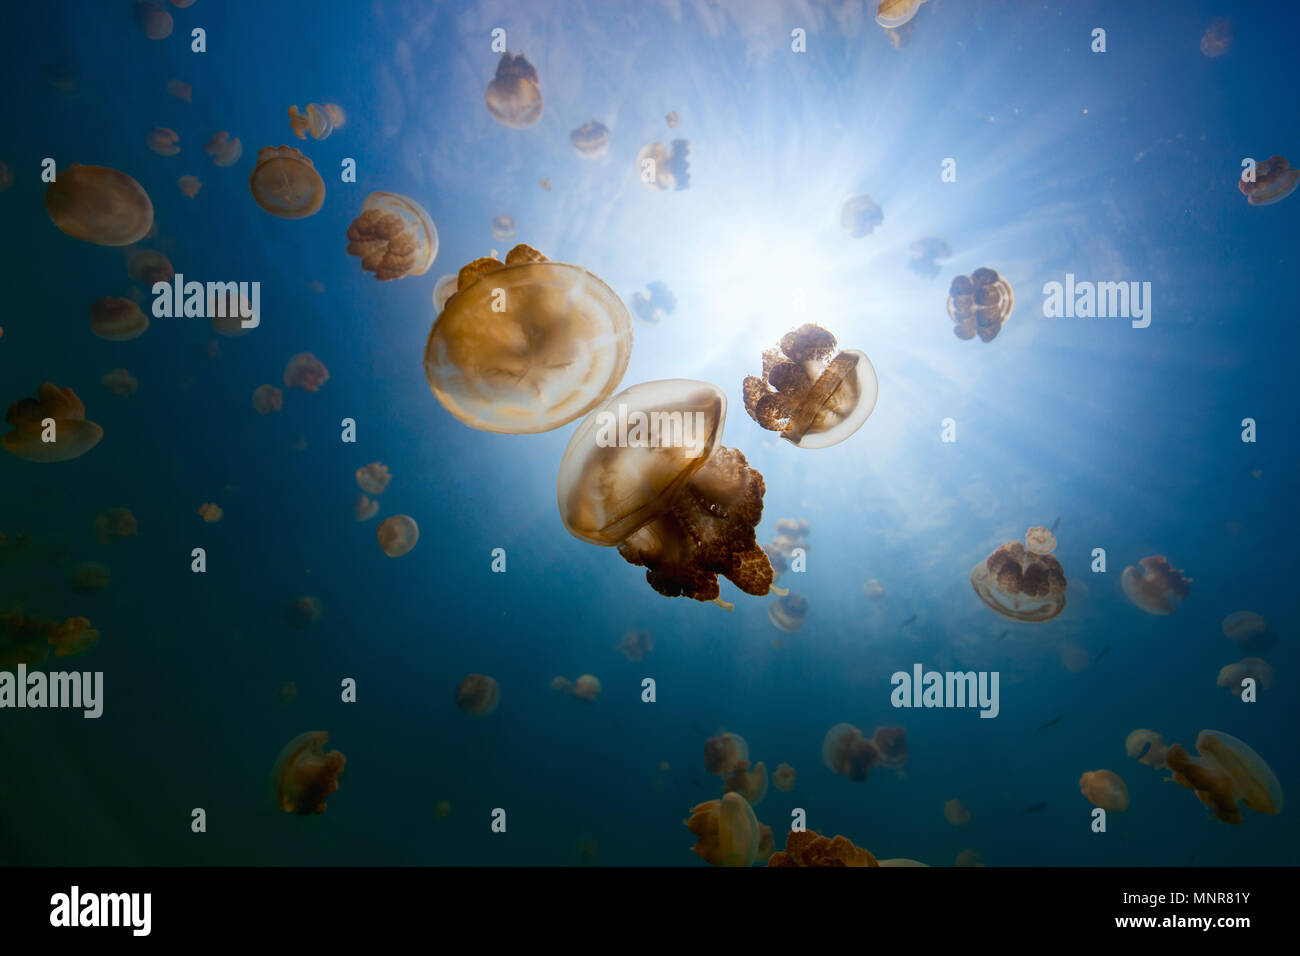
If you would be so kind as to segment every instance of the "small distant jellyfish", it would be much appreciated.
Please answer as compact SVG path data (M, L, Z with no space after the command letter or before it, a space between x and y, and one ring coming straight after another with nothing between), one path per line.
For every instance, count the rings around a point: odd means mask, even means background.
M875 408L879 386L874 368L865 353L855 350L838 350L835 336L817 324L807 323L781 337L779 347L764 351L762 377L746 376L742 389L746 411L757 424L805 450L825 448L846 440L862 426Z
M1063 667L1071 673L1080 673L1088 668L1092 661L1087 650L1078 644L1067 643L1060 649L1060 660Z
M860 238L868 235L883 222L883 211L867 193L850 194L840 202L839 213L840 225L854 238Z
M954 333L959 339L968 340L977 336L986 344L996 338L1014 309L1014 293L1008 281L991 268L979 268L969 275L959 275L952 280L947 298L947 311L954 324Z
M649 143L642 147L636 159L636 172L643 185L650 189L664 191L673 190L678 191L688 189L690 185L689 161L690 145L688 140L679 139L667 144L660 142ZM653 178L646 178L647 169L653 173Z
M880 762L883 766L897 769L906 763L909 755L905 728L899 727L877 727L871 740L880 755Z
M326 799L340 788L338 778L345 768L346 757L337 750L325 751L324 746L328 740L328 732L306 732L292 739L282 750L271 772L271 789L277 806L285 812L305 816L326 812Z
M97 515L94 522L95 535L101 544L106 544L116 539L138 536L138 524L137 520L131 511L125 508L115 508Z
M142 186L129 175L107 167L72 164L60 170L56 179L47 186L45 193L46 210L54 224L67 235L91 243L108 246L126 246L145 238L154 224L152 202Z
M360 258L363 271L372 273L377 280L384 281L425 274L435 260L439 247L438 232L427 211L413 199L396 193L372 192L367 196L361 212L351 223L346 234L348 241L346 253Z
M546 178L541 178L538 182L543 191L550 192L552 191L552 186L550 180Z
M180 191L189 198L194 198L201 189L202 183L198 177L191 175L185 175L178 178L177 185Z
M925 0L879 0L875 17L877 24L888 29L897 29L911 20Z
M554 692L567 695L572 693L573 687L573 682L567 678L560 676L555 676L550 683L551 688Z
M462 710L475 716L488 716L495 710L498 704L500 691L498 682L493 678L484 674L471 673L464 678L458 687L455 698L457 706Z
M246 297L235 289L233 282L223 289L218 289L219 284L210 284L206 304L211 329L218 334L227 337L239 337L249 333L252 327L243 325L246 316L252 319L260 318L254 311Z
M576 679L571 691L573 697L593 703L597 701L602 689L602 685L598 678L590 674L583 674Z
M101 635L99 631L91 628L89 620L84 617L75 617L54 625L47 637L47 642L53 649L56 657L75 656L84 653L97 644Z
M849 839L837 834L833 839L824 837L812 830L792 830L787 832L785 849L773 854L767 864L768 867L813 867L858 868L877 867L882 865L868 850L854 845Z
M880 753L873 740L865 737L859 729L847 723L840 723L831 728L824 738L822 749L824 764L833 772L856 782L867 779L870 769L880 760Z
M257 387L252 394L252 403L257 413L263 415L282 409L282 391L272 385L264 384Z
M1269 690L1273 686L1274 674L1272 666L1265 660L1255 657L1248 657L1221 668L1216 679L1217 686L1224 688L1233 695L1240 696L1243 690L1242 681L1248 678L1253 679L1260 690Z
M1170 615L1190 593L1190 585L1194 579L1184 577L1183 571L1173 568L1163 556L1149 556L1140 560L1139 566L1126 566L1121 578L1122 589L1129 600L1141 609L1152 615Z
M1276 642L1275 637L1268 633L1266 619L1255 612L1239 611L1228 615L1221 623L1222 633L1237 644L1244 651L1261 651L1270 649Z
M676 128L679 123L679 118L676 111L671 111L665 115L665 122L669 128Z
M149 326L150 320L140 309L136 303L128 299L117 297L104 297L94 302L90 308L90 324L92 333L98 337L111 341L128 341L142 335Z
M205 523L214 523L219 522L222 518L224 513L222 508L218 505L214 503L203 503L198 510L198 513Z
M1200 40L1200 50L1207 58L1216 58L1226 53L1232 44L1235 37L1235 29L1231 21L1225 18L1216 18L1211 23Z
M101 385L116 396L124 397L133 394L138 390L139 382L125 369L117 368L109 371L101 378Z
M498 64L495 76L487 88L485 98L488 111L496 121L509 128L522 129L533 126L541 117L544 105L537 71L522 54L515 56L506 51Z
M364 522L369 520L375 516L379 509L379 503L375 499L371 498L364 494L360 494L354 504L354 517L357 522Z
M358 486L364 491L372 495L381 495L387 489L392 477L388 468L382 462L373 462L356 470L355 476Z
M969 823L972 818L972 814L958 798L953 798L944 803L944 816L948 823L954 826L961 826Z
M287 681L281 684L276 693L277 700L282 703L289 703L296 699L298 692L295 682Z
M316 392L329 378L329 372L322 362L311 353L305 352L294 355L287 364L282 379L286 388L297 388L310 392Z
M154 40L160 40L169 37L173 31L174 24L171 14L161 6L151 0L139 0L136 11L139 22L147 38Z
M227 130L219 130L204 144L204 152L211 157L215 165L222 167L233 166L242 156L242 141L238 138L232 138Z
M285 609L285 618L289 626L299 629L305 629L317 623L323 615L323 605L319 598L309 595L304 595L299 597Z
M104 564L97 562L83 562L72 569L68 578L68 584L74 590L80 592L94 592L104 590L110 582L111 576L110 569Z
M150 150L161 156L168 157L178 154L181 150L178 144L179 136L175 131L164 127L155 127L150 133L147 140L147 144Z
M166 88L168 94L172 97L185 102L191 102L192 96L192 88L190 84L178 79L172 79L167 81Z
M865 582L862 587L864 595L870 600L875 601L882 599L885 593L885 589L882 583L878 580L873 578Z
M169 282L174 276L174 267L166 255L155 250L141 249L132 254L127 265L129 278L150 286L156 282Z
M400 557L408 553L415 547L419 536L418 525L409 515L400 514L388 517L378 526L377 539L384 553L392 558Z
M514 219L510 216L502 214L494 218L491 223L493 238L502 241L508 240L516 236L516 228Z
M760 834L760 828L751 805L737 793L727 793L720 799L701 803L693 808L691 817L683 823L699 838L692 848L701 859L716 866L731 867L747 867L753 864L757 853Z
M793 592L774 601L768 608L768 615L770 622L780 629L787 632L796 632L802 628L808 612L809 605L806 598Z
M1128 757L1137 759L1139 763L1157 770L1162 769L1166 766L1165 759L1168 748L1165 743L1163 735L1149 729L1141 728L1134 730L1127 735L1125 742L1125 752Z
M322 207L325 196L325 186L311 159L295 148L281 144L281 147L263 147L258 151L257 162L249 176L249 188L257 204L265 211L279 218L294 220L308 217L315 214Z
M808 522L802 519L781 519L776 524L776 538L771 542L762 546L772 565L775 579L779 579L784 573L790 570L795 549L809 549L808 534Z
M637 662L642 660L653 651L654 645L653 637L648 631L640 630L635 630L625 633L618 646L619 651L630 661Z
M657 281L649 282L645 292L637 291L633 296L633 314L641 320L651 324L658 324L663 317L674 312L677 299L664 283Z
M974 849L969 848L960 852L955 859L954 865L960 867L976 867L985 865L980 862L978 854Z
M734 733L724 732L717 736L706 740L704 763L707 771L726 778L742 763L748 766L749 756L748 745L744 738Z
M1020 622L1043 622L1058 616L1065 607L1067 582L1059 561L1051 554L1032 551L1032 547L1046 547L1046 539L1037 535L1031 540L1027 534L1029 549L1017 542L1006 542L973 568L970 577L973 589L985 604L1000 615ZM1044 530L1036 527L1030 533Z
M1197 736L1195 747L1200 756L1192 758L1180 744L1171 746L1166 755L1167 766L1172 771L1175 782L1194 791L1199 800L1213 811L1216 818L1229 824L1242 824L1243 817L1239 803L1258 813L1279 814L1283 807L1283 792L1277 777L1267 763L1243 741L1219 731L1203 730Z
M577 153L584 158L593 160L599 158L607 153L610 139L610 133L608 127L598 121L592 120L571 131L570 140Z
M97 424L85 419L85 406L71 388L61 388L47 381L40 386L37 398L24 398L9 405L4 421L14 428L0 439L0 446L10 453L26 461L46 463L63 462L78 458L96 446L103 436L103 429ZM42 424L46 418L55 420L55 441L47 443L41 439L46 427Z
M766 794L768 786L768 778L765 765L761 760L752 766L752 770L748 762L739 762L723 784L724 792L738 792L752 806L757 806Z
M1095 806L1108 811L1119 812L1127 810L1129 803L1129 791L1123 780L1116 774L1108 770L1084 772L1079 781L1081 793Z
M919 275L930 277L938 275L941 270L939 261L951 258L952 251L947 241L939 237L925 237L912 243L910 247L911 258L908 263L909 269Z
M1276 203L1290 195L1300 184L1300 168L1291 167L1287 159L1281 155L1276 155L1256 165L1255 182L1248 182L1238 179L1238 188L1252 206L1264 206Z
M306 115L301 114L296 105L291 105L287 111L293 133L300 139L305 140L309 132L314 139L322 140L328 137L333 130L332 120L327 111L318 104L312 103L308 106Z
M785 792L789 792L793 790L796 782L796 771L788 764L783 762L778 765L771 778L772 785L778 790Z

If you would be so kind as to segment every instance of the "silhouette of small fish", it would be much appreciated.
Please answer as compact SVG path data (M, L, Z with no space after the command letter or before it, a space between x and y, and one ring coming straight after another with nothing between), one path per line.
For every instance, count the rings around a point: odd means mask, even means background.
M995 637L993 642L995 643L999 642L1005 638L1009 633L1009 629L1005 630Z
M914 614L904 621L901 626L905 627L911 624L916 621L918 615Z
M1038 731L1042 731L1058 724L1062 721L1064 715L1059 715L1037 728Z
M1061 518L1059 515L1055 520L1050 529L1049 528L1050 532L1055 533L1060 524Z
M1107 646L1103 648L1093 660L1094 664L1107 654L1111 650L1111 646L1107 644Z
M1048 802L1044 801L1033 804L1022 811L1022 815L1028 815L1040 812L1049 806Z

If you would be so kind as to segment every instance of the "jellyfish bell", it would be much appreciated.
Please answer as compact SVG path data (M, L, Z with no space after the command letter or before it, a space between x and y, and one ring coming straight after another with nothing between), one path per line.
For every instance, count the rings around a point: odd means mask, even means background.
M618 646L619 651L630 661L639 662L654 650L654 639L650 632L642 630L633 630L625 633Z
M725 732L706 740L704 761L707 771L727 778L742 763L748 766L749 756L748 744L743 737L733 733Z
M24 398L9 405L4 422L14 427L0 439L0 445L11 454L26 461L48 463L69 461L81 456L96 446L103 437L103 429L96 423L86 420L84 405L71 388L61 388L47 381L40 386L37 398ZM52 434L53 440L45 441Z
M336 749L326 752L324 748L328 738L328 732L307 732L296 737L283 748L271 772L270 785L276 805L285 812L305 816L326 812L326 799L339 788L338 776L344 771L346 757Z
M219 130L206 141L203 151L212 158L214 165L225 167L234 165L242 156L242 142L238 137L232 138L226 130Z
M189 198L194 198L201 189L202 183L198 177L191 175L185 175L178 178L177 185L180 191Z
M1235 38L1235 29L1230 19L1222 18L1216 18L1211 23L1201 38L1199 46L1202 54L1209 58L1215 58L1227 52Z
M311 595L302 595L285 608L285 619L290 626L299 629L305 629L317 623L323 615L323 605L319 598Z
M570 140L578 154L584 158L593 160L601 157L608 151L609 139L609 129L602 123L592 120L571 131Z
M198 508L198 513L205 523L218 523L222 518L224 513L222 508L214 503L208 502L203 504Z
M1246 611L1238 611L1229 615L1222 620L1221 628L1224 635L1235 642L1242 650L1260 651L1270 649L1276 642L1275 637L1267 632L1267 623L1264 617L1254 612Z
M1238 179L1238 188L1252 206L1265 206L1279 202L1291 194L1300 184L1300 168L1292 168L1285 157L1277 155L1257 164L1253 183Z
M265 212L282 219L301 219L315 214L322 207L325 196L325 186L311 159L295 148L285 145L278 147L264 147L259 150L256 164L249 176L249 187L255 201Z
M124 368L115 368L106 373L101 379L101 385L107 390L120 397L124 397L133 394L138 390L139 382Z
M174 276L174 269L169 259L164 253L155 250L141 249L134 252L128 260L128 274L130 278L150 286L159 282L169 282Z
M400 514L387 517L377 528L377 539L384 553L391 558L400 557L410 552L415 546L419 537L418 525L409 515Z
M870 234L883 220L883 212L880 206L874 202L870 196L864 193L850 194L842 200L839 209L839 220L842 227L854 238L860 238Z
M960 826L970 822L972 815L959 798L953 798L944 803L944 815L949 825Z
M1058 616L1065 607L1067 582L1059 561L1051 554L1031 552L1018 542L1006 542L973 568L970 577L973 589L985 604L1000 615L1021 622L1043 622Z
M878 727L875 731L871 741L879 754L879 761L882 766L897 769L905 764L909 754L907 746L905 727Z
M1118 812L1126 810L1129 805L1129 791L1123 780L1116 774L1108 770L1084 772L1079 781L1081 793L1095 806L1108 811Z
M796 779L796 771L788 764L783 762L778 765L771 778L772 785L778 790L785 792L789 792L793 790Z
M679 139L667 144L660 142L649 143L642 147L636 159L636 170L643 185L652 190L666 191L671 190L680 191L690 187L689 155L689 141Z
M53 649L56 657L75 656L84 653L97 644L101 635L99 631L91 628L89 620L84 617L68 618L60 624L55 624L47 637L47 642Z
M379 504L375 499L371 498L364 494L360 494L356 500L353 509L354 519L358 522L365 522L376 515L379 509Z
M578 677L572 687L570 693L575 697L592 703L596 702L602 689L601 681L592 674L583 674Z
M286 388L298 388L310 392L316 392L329 378L329 372L322 362L311 353L305 352L294 355L286 365L283 375L283 383Z
M1165 768L1165 758L1168 748L1165 744L1163 735L1148 729L1140 728L1132 731L1127 735L1125 742L1125 752L1128 757L1137 759L1139 763L1157 769Z
M95 534L100 543L106 544L115 539L138 536L138 524L137 520L131 511L125 508L115 508L97 515L94 522Z
M1200 756L1192 758L1181 745L1171 745L1166 756L1166 762L1176 782L1194 791L1203 804L1211 808L1218 820L1238 825L1244 821L1238 802L1257 813L1279 814L1283 806L1283 792L1277 777L1267 763L1243 741L1220 731L1201 730L1194 746Z
M751 418L763 428L781 433L781 437L804 449L826 448L846 440L862 426L875 408L879 386L873 365L864 353L854 350L837 350L835 336L819 326L808 322L783 336L777 349L769 349L763 355L763 377L747 376L743 384L744 405Z
M324 140L333 132L334 126L331 112L319 103L309 103L306 114L306 124L308 132L315 140Z
M1026 550L1031 553L1039 555L1050 554L1056 549L1057 542L1051 531L1044 527L1036 526L1028 529L1025 536L1026 542Z
M1189 585L1194 580L1184 577L1183 571L1173 568L1164 556L1149 556L1141 559L1138 566L1126 566L1121 578L1122 589L1131 602L1149 614L1160 616L1172 614L1190 593Z
M492 258L475 260L460 271L456 290L432 327L424 354L424 369L431 388L441 404L461 423L486 432L526 434L553 430L589 412L611 395L626 371L634 338L630 316L618 296L601 279L579 266L549 261L528 246L518 244L501 263Z
M908 23L916 14L919 8L926 0L878 0L875 18L879 26L889 29L896 29Z
M874 741L863 736L862 732L852 724L842 723L834 726L827 732L822 745L823 760L828 769L837 774L857 782L867 779L871 767L880 761L881 755Z
M504 241L513 238L516 233L515 221L511 216L502 214L496 217L492 221L492 233L494 238L500 241Z
M771 623L780 629L787 632L796 632L802 628L808 612L808 602L805 597L794 593L790 593L776 599L768 608L768 616Z
M173 32L174 24L171 14L159 3L154 0L137 0L136 14L142 29L147 37L152 40L166 39Z
M342 107L334 103L324 103L323 108L329 119L335 132L346 125L346 114Z
M498 63L494 78L487 88L485 98L488 111L497 122L512 129L523 129L535 125L541 117L544 105L537 71L522 54L514 56L506 51Z
M1258 688L1265 690L1271 689L1274 678L1273 668L1267 661L1256 657L1247 657L1232 664L1226 665L1219 671L1216 682L1217 686L1227 689L1229 693L1240 697L1243 691L1243 680L1252 679Z
M181 151L178 144L179 136L175 131L165 127L155 127L151 131L147 139L148 148L160 156L169 157L177 154Z
M1014 294L1009 282L994 270L986 267L977 269L968 276L959 275L951 281L947 302L947 311L955 326L954 331L958 338L969 340L977 335L985 344L995 339L1014 309Z
M732 867L753 865L757 854L760 836L760 828L751 805L741 795L734 793L725 793L721 799L704 802L694 807L690 818L683 823L699 838L692 850L702 859L716 866Z
M724 782L724 792L737 792L752 806L757 806L765 796L768 788L768 777L765 765L761 760L751 767L747 761L739 761Z
M74 238L104 246L126 246L145 238L153 225L154 210L151 200L141 185L129 175L107 167L71 164L60 171L56 179L47 186L45 193L45 206L50 218L61 231Z
M252 394L252 403L258 414L264 415L274 411L280 411L282 407L282 394L281 390L272 385L264 384L257 387Z
M486 716L491 714L498 706L500 689L497 680L487 675L472 673L464 678L458 687L455 698L457 706L464 711L475 716Z
M386 490L391 481L391 474L387 466L380 462L373 462L356 470L355 476L358 486L364 491L372 495L380 495Z
M438 232L428 212L415 200L400 194L376 190L366 197L361 212L352 222L347 231L347 254L360 257L362 270L372 273L377 280L384 281L425 274L435 260L439 247Z

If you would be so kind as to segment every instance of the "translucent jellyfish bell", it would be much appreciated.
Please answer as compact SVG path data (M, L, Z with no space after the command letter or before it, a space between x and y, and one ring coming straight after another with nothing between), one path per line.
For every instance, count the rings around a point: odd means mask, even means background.
M1137 759L1139 763L1157 769L1165 768L1165 758L1168 748L1165 744L1163 735L1148 729L1140 728L1134 730L1127 735L1125 742L1125 752L1128 757Z
M362 269L382 281L425 274L435 260L439 247L438 232L429 214L418 202L404 195L379 191L368 194L361 212L347 229L347 254L360 257Z
M40 386L38 398L24 398L8 406L5 422L14 428L0 439L0 446L15 456L31 462L50 463L68 461L79 457L97 445L103 436L103 429L94 422L85 420L85 406L71 388L61 388L47 381ZM47 427L43 422L53 419L53 441L43 441Z
M522 54L515 56L506 51L499 62L494 79L490 82L485 95L487 108L494 119L501 124L514 129L523 129L536 124L542 115L544 105L537 71Z
M910 21L916 14L919 8L926 0L880 0L877 6L875 19L879 26L889 29L897 29Z
M793 592L780 597L769 606L768 612L769 620L778 628L787 632L795 632L801 629L807 616L809 604L806 598Z
M1247 657L1221 668L1216 680L1217 686L1224 688L1236 696L1240 696L1243 690L1242 681L1248 678L1253 680L1259 690L1270 690L1273 684L1274 674L1272 666L1265 660L1255 657Z
M440 315L445 308L447 302L457 291L458 276L454 274L448 274L439 278L432 293L435 315Z
M608 151L609 139L609 129L602 123L593 120L571 131L570 136L571 142L578 154L584 158L593 160L602 156Z
M259 150L256 165L250 174L249 186L256 203L267 212L279 218L298 219L313 215L322 207L325 194L325 186L312 161L297 149L283 145L279 147L264 147Z
M1150 614L1162 616L1172 614L1189 594L1192 579L1184 577L1183 572L1173 568L1163 556L1149 556L1140 560L1139 565L1126 567L1121 578L1122 589L1127 597L1140 608Z
M1221 629L1224 635L1238 644L1241 649L1256 651L1267 650L1276 643L1275 637L1268 633L1266 619L1257 613L1249 611L1237 611L1225 617L1221 624Z
M639 151L636 162L637 175L647 188L663 191L688 189L690 185L689 162L689 141L679 139L667 144L660 142L647 144Z
M317 140L325 140L333 131L334 125L330 111L320 104L310 103L306 112L307 128L313 138Z
M152 229L154 212L151 200L141 185L129 175L107 167L72 164L59 171L56 179L47 186L45 193L46 210L54 224L66 234L74 238L104 246L125 246L143 239Z
M860 193L847 196L841 203L839 211L840 224L854 238L860 238L870 234L883 220L883 212L880 206L874 202L868 194Z
M792 791L795 785L796 777L796 771L788 764L783 762L778 765L771 778L772 785L778 790L784 792L788 792Z
M295 737L282 750L271 772L271 790L276 803L282 811L303 816L322 813L326 810L325 800L339 788L338 777L343 771L346 761L345 755L336 750L325 752L324 746L328 739L328 732L308 732Z
M118 297L106 297L95 301L90 308L90 325L92 333L98 337L111 341L127 341L141 336L150 325L149 319L132 300Z
M866 738L858 728L848 723L834 725L827 733L823 741L822 752L825 765L833 772L854 781L866 780L870 770L880 759L880 752L872 739Z
M749 748L744 738L734 733L725 732L706 740L704 759L706 771L727 778L741 763L748 767L749 755Z
M1267 763L1243 741L1220 731L1204 730L1198 734L1195 747L1200 757L1191 757L1181 745L1171 745L1166 755L1166 762L1176 782L1194 791L1203 804L1211 808L1218 820L1239 825L1243 820L1239 802L1249 809L1266 814L1279 814L1283 806L1283 791L1277 777Z
M490 258L476 260L460 270L457 292L450 298L432 328L424 354L425 374L436 397L455 418L472 428L498 433L523 434L550 431L584 415L611 395L626 370L633 342L631 319L621 300L604 282L580 266L549 261L528 246L517 245L502 263Z
M991 268L979 268L968 276L963 275L955 277L950 285L947 303L948 314L955 324L954 333L959 339L968 340L978 335L982 342L990 342L997 336L1014 309L1014 293L1008 281Z
M973 568L970 575L973 588L986 605L1004 617L1023 622L1042 622L1057 617L1065 607L1067 582L1059 561L1051 554L1034 552L1033 547L1046 547L1047 543L1038 533L1045 529L1032 528L1027 536L1028 549L1019 542L1006 542ZM1053 537L1050 545L1056 546Z
M874 410L878 394L878 379L869 358L861 351L836 349L836 339L829 331L808 322L783 336L777 348L763 352L763 377L747 376L742 386L746 411L758 424L801 448L814 449L829 447L847 439L860 428Z
M495 240L502 241L508 240L516 236L516 226L513 217L504 214L496 217L492 220L492 233Z
M1123 780L1116 774L1108 770L1084 772L1079 781L1081 793L1095 806L1113 812L1125 811L1129 805L1129 791Z
M1252 206L1264 206L1276 203L1290 195L1300 184L1300 168L1292 168L1285 157L1278 155L1257 164L1254 183L1238 180L1238 188Z
M721 799L704 802L693 808L691 817L684 822L699 839L692 849L702 859L716 866L732 867L753 865L757 853L760 834L758 821L750 804L738 793L726 793Z
M475 716L486 716L494 712L499 702L500 690L498 682L493 678L487 675L472 673L464 678L458 687L456 694L456 704L462 710Z
M377 528L377 539L385 554L393 558L400 557L411 551L415 546L419 537L418 525L410 516L403 514L389 516Z

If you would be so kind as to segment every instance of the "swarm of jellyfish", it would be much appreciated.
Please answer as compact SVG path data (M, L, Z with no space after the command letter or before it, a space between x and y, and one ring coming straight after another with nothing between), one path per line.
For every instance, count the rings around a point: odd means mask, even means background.
M252 395L252 403L256 411L262 415L281 410L283 402L283 392L278 388L269 384L258 385Z
M1044 622L1060 614L1066 603L1066 580L1060 563L1050 552L1056 545L1055 538L1044 528L1036 527L1028 529L1025 546L1013 541L1004 543L972 569L970 579L975 592L986 605L1002 616L1021 622Z
M46 463L69 461L81 456L97 445L103 436L103 429L94 422L86 420L84 405L71 388L60 388L51 382L41 384L37 398L24 398L9 405L4 422L14 427L0 439L0 445L11 454L28 461Z
M1079 783L1081 793L1095 806L1105 810L1118 812L1126 810L1129 805L1129 791L1123 780L1116 774L1108 770L1086 771L1081 777Z
M315 214L323 205L325 194L324 182L309 158L293 147L282 145L278 147L264 147L259 150L256 164L249 176L249 187L255 201L264 210L274 216L285 219L301 219Z
M860 428L874 410L878 392L877 378L871 362L861 350L838 350L836 337L818 325L807 323L781 337L779 347L763 352L763 377L749 376L743 381L744 408L755 422L801 448L815 449L828 447L845 440Z
M100 543L105 544L116 539L138 536L138 525L137 520L131 511L125 508L115 508L98 514L94 521L94 532Z
M311 353L295 354L286 365L283 375L283 383L286 388L297 388L310 392L316 392L329 378L329 372L322 362Z
M726 867L751 866L756 858L760 836L760 827L750 803L736 793L725 793L721 799L701 803L693 808L691 817L683 823L697 836L697 842L692 849L700 858L713 865Z
M624 634L618 646L619 651L630 661L637 662L642 660L653 651L654 645L653 637L648 631L640 630L633 630Z
M883 222L883 212L880 206L874 202L869 195L862 193L848 195L841 203L839 210L840 225L854 238L860 238L868 235Z
M578 154L584 158L593 160L601 157L607 152L610 138L609 129L602 123L592 120L571 131L570 140Z
M487 675L472 673L464 678L457 688L455 699L458 707L465 712L475 716L486 716L494 712L498 704L500 690L498 682L493 678Z
M1195 748L1199 756L1193 757L1180 745L1176 744L1169 748L1164 759L1176 782L1193 791L1203 804L1210 808L1217 819L1232 824L1241 824L1243 820L1240 804L1258 813L1275 814L1282 812L1283 792L1274 772L1258 754L1241 740L1219 731L1203 730L1197 736Z
M1174 569L1163 556L1148 556L1140 560L1139 566L1126 566L1121 578L1122 589L1131 602L1149 614L1161 616L1172 614L1189 594L1193 579L1185 577L1182 570Z
M876 867L881 864L867 849L855 846L847 837L837 835L833 838L827 838L812 830L798 831L787 832L785 849L772 855L767 864L768 867Z
M236 137L232 138L226 130L219 130L208 139L204 146L204 152L211 157L214 164L220 167L226 167L234 165L242 156L242 141ZM259 151L259 163L261 158Z
M666 285L658 280L649 283L644 292L640 291L633 294L633 312L637 318L650 324L658 324L665 316L673 313L676 306L676 298Z
M1014 309L1014 293L1008 281L991 268L979 268L969 275L959 275L951 281L947 302L948 313L954 324L954 333L959 339L968 340L978 335L982 342L990 342L997 336Z
M411 551L416 545L419 535L418 524L408 515L401 514L388 517L377 528L377 540L386 555L393 558L400 557Z
M1225 617L1221 624L1222 633L1245 651L1261 651L1270 649L1276 642L1276 638L1268 632L1266 619L1257 613L1248 611L1237 611Z
M512 129L523 129L535 125L542 115L544 104L537 71L522 54L513 56L506 51L498 63L494 78L487 88L485 98L488 111L497 122Z
M372 273L377 280L384 281L425 274L435 259L440 245L437 230L427 211L417 202L409 197L394 193L380 191L368 194L361 212L348 227L346 253L360 258L363 271Z
M771 778L772 785L778 790L785 792L792 791L795 785L796 779L796 771L788 764L783 762L778 765Z
M120 397L124 397L133 394L138 390L139 382L125 368L115 368L104 374L101 379L101 385L110 392Z
M70 164L46 188L45 199L46 210L54 224L67 235L91 243L108 246L125 246L143 239L153 226L153 205L143 187L129 175L107 167Z
M649 143L642 147L637 156L636 167L642 183L649 189L662 191L687 189L690 185L689 154L689 141L679 139L667 144L660 142Z
M285 812L305 816L326 812L326 801L339 787L338 777L343 772L346 762L345 756L337 750L325 751L328 732L307 732L296 737L283 748L271 772L270 785L276 805Z
M1294 192L1300 182L1300 169L1291 167L1287 159L1281 155L1276 155L1256 165L1254 181L1248 182L1239 178L1238 187L1251 206L1263 206L1277 203Z
M1273 668L1267 661L1256 657L1247 657L1221 668L1217 676L1216 685L1239 697L1243 692L1243 682L1248 679L1253 681L1256 687L1263 690L1271 689L1274 678Z

